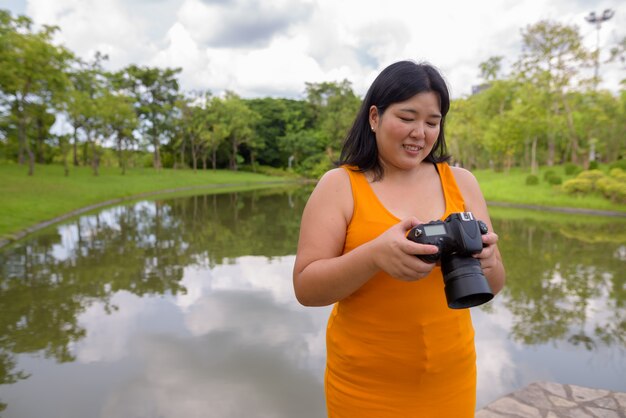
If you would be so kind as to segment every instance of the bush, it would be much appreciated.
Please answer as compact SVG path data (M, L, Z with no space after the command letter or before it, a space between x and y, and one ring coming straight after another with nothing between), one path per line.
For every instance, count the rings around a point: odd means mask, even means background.
M626 182L621 182L613 178L609 177L605 177L597 181L596 186L599 191L606 197L611 200L618 203L626 203Z
M548 183L554 185L559 185L563 183L562 178L559 176L555 174L547 178Z
M581 172L582 168L579 166L575 164L571 163L566 163L564 166L565 174L568 175L575 175Z
M615 161L609 165L609 169L619 168L626 171L626 159L620 159Z
M539 184L539 180L538 176L531 174L526 177L526 185L535 185Z
M253 172L265 175L278 177L282 177L299 178L300 176L292 171L287 170L282 168L278 168L269 166L256 164L253 166L249 164L239 166L240 171Z
M598 170L587 170L589 171L584 171L578 174L576 178L579 179L583 179L588 180L592 183L592 188L595 188L595 185L597 181L605 177L605 175L602 171Z
M615 187L613 196L611 198L614 202L626 204L626 184L624 183L619 183L619 185Z
M612 193L611 189L612 189L614 185L618 184L620 183L616 180L612 178L608 177L603 177L605 178L599 179L596 183L596 188L606 197L610 198Z
M571 179L563 183L562 187L565 192L569 194L587 194L593 190L593 183L591 180L582 178L574 178L576 179Z
M544 181L549 181L549 178L554 175L556 174L555 171L550 169L545 172L544 171L543 177Z
M296 167L296 171L307 178L318 179L327 171L332 168L334 168L332 161L324 154L317 154L309 157L304 160Z
M599 164L598 162L594 160L595 161L590 161L589 164L588 169L590 170L594 170L599 168Z
M621 182L626 182L626 171L620 168L612 168L609 173L610 177L615 179Z

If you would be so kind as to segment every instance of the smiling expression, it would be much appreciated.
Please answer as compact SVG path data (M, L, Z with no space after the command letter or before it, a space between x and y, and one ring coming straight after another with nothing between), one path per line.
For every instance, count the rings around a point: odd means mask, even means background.
M419 93L405 101L392 104L381 115L375 105L370 108L370 125L374 128L379 156L382 165L387 169L394 167L400 169L409 169L417 167L430 153L439 135L442 117L440 109L439 95L431 91Z

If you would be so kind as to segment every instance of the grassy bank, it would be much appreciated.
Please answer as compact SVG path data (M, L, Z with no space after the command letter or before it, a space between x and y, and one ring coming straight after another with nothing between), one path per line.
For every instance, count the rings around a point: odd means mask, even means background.
M267 183L281 182L285 179L246 172L235 172L227 170L208 171L174 170L162 170L158 172L151 168L130 170L123 176L118 168L101 168L99 176L94 177L90 168L82 167L73 167L68 177L64 176L63 167L55 165L37 166L33 177L26 176L27 170L24 166L14 165L0 165L0 238L9 238L15 233L43 221L49 220L81 208L120 198L129 198L146 193L186 189L191 193L206 190L219 185L222 192L224 186L239 189L260 187Z
M44 221L50 220L78 209L120 198L132 198L145 193L170 192L175 189L195 193L220 185L220 190L225 191L224 186L239 190L280 182L285 179L246 172L234 172L226 170L209 171L173 170L133 169L123 176L117 168L102 168L100 176L94 177L90 169L85 167L72 168L69 176L65 177L61 165L37 166L33 177L27 177L25 167L17 165L0 165L0 239L9 238L16 233ZM498 173L488 170L479 170L474 172L488 201L551 207L564 207L616 211L626 213L626 207L611 202L599 195L590 195L582 197L568 195L561 191L559 186L553 186L542 180L539 185L527 186L525 182L528 173L520 169L514 169L507 173ZM551 167L566 180L571 177L565 176L559 167Z
M477 170L473 172L478 180L487 201L496 202L504 202L525 205L552 207L575 208L621 212L626 214L626 205L614 203L604 197L598 192L583 196L575 195L569 195L562 191L561 186L551 184L541 179L538 185L526 185L526 179L529 172L515 167L508 172L495 172L491 170ZM563 168L558 166L549 168L565 181L575 177L565 175ZM543 179L543 171L548 170L547 166L539 171L539 178Z

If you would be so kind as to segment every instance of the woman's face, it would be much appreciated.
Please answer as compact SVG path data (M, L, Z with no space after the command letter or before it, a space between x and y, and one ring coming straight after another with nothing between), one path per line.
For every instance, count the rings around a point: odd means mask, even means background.
M377 146L381 163L385 169L394 167L400 169L409 169L416 168L430 153L439 135L442 116L440 109L439 96L433 92L421 92L405 101L391 104L381 116L375 105L370 108L370 124L375 132Z

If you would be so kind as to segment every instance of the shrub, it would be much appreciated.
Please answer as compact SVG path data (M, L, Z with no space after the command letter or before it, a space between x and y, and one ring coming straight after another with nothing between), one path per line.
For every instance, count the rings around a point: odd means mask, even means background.
M583 179L588 180L592 183L592 188L595 188L595 185L598 180L605 177L605 175L602 171L598 170L587 170L589 171L584 171L578 174L576 178L579 179Z
M549 178L554 175L556 174L554 170L546 170L548 171L544 172L543 177L544 181L549 181Z
M626 204L626 184L624 183L618 183L620 184L615 187L613 196L611 198L614 202Z
M324 154L320 154L316 155L313 155L309 157L302 161L296 169L297 172L304 176L308 178L314 179L318 179L327 171L333 167L331 160Z
M620 168L612 168L609 173L610 177L615 179L621 182L626 182L626 171Z
M609 165L609 169L619 168L626 171L626 159L623 158L615 161Z
M563 183L562 187L565 192L569 194L587 194L593 190L593 183L591 180L582 178L574 178L576 179L571 179Z
M595 161L590 161L589 164L588 169L590 170L594 170L599 168L599 164L598 162L594 160Z
M548 183L554 185L559 185L563 183L562 178L559 176L555 174L547 178Z
M603 177L605 178L599 179L596 183L596 188L606 197L610 198L612 193L611 189L615 184L619 184L619 182L612 178L608 177Z
M581 172L582 168L575 164L571 163L566 163L564 166L565 174L568 175L575 175Z
M538 176L531 174L526 177L526 185L535 185L539 184L539 180Z
M599 191L606 197L615 202L620 203L626 203L626 182L621 182L613 178L609 177L605 177L597 181L596 186Z
M241 171L252 172L265 175L277 177L287 177L296 178L300 177L298 174L293 172L286 169L257 164L253 166L249 164L241 165L239 168Z

